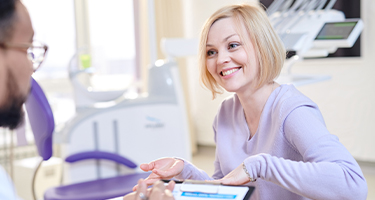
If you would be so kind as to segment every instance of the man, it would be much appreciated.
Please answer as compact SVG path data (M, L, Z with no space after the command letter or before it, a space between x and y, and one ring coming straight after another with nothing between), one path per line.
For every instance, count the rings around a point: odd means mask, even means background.
M23 117L22 106L27 96L30 89L30 79L33 72L33 63L28 57L28 47L32 47L32 42L34 33L29 15L25 7L19 0L0 0L0 71L0 126L12 129L16 128Z
M28 95L30 88L30 81L32 73L39 67L43 60L48 47L42 44L33 42L34 31L32 25L29 14L26 8L20 0L0 0L0 127L14 129L20 124L23 118L24 114L22 106ZM125 199L173 199L169 190L166 190L163 184L159 183L155 188L147 193L145 184L141 179L140 184L144 185L145 187L132 195L128 195ZM18 199L11 181L4 169L0 165L0 200L11 200ZM167 188L172 190L174 185L170 185Z
M27 49L27 44L31 45L33 37L33 30L28 12L21 2L17 0L0 0L0 126L3 127L13 129L19 125L23 118L23 113L22 106L28 94L30 87L30 78L33 71L33 63L28 57ZM15 191L11 182L4 169L0 166L0 199L17 199Z

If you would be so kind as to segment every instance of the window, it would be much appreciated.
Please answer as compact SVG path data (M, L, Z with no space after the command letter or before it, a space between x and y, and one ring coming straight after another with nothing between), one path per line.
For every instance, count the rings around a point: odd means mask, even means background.
M102 66L95 66L103 73L112 74L125 73L134 75L135 67L135 47L134 24L133 0L109 0L105 1L99 0L89 0L88 5L89 33L91 42L92 56L105 60Z
M24 5L27 6L35 32L34 40L39 40L47 44L49 48L46 59L43 64L42 68L34 75L45 78L67 77L67 68L69 61L74 54L76 41L75 37L74 0L23 0Z
M85 1L81 0L24 0L23 2L29 11L35 32L35 39L46 43L49 47L48 54L42 68L34 76L41 78L68 78L68 66L71 59L77 52L77 46L81 49L82 38L89 38L86 45L89 46L92 60L92 66L97 73L108 74L126 74L134 78L136 71L136 61L135 48L133 0L110 0L106 1L96 0ZM88 31L82 33L79 26L76 33L76 24L79 17L83 10L87 11L84 18ZM83 2L84 9L79 8L75 8L75 4ZM83 35L83 37L75 37L78 35Z

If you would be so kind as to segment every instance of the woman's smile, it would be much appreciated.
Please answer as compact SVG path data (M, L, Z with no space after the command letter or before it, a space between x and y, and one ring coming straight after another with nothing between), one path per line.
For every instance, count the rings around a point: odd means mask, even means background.
M224 79L227 79L232 77L241 69L243 68L241 67L236 67L232 68L229 68L228 70L228 68L221 71L220 74Z

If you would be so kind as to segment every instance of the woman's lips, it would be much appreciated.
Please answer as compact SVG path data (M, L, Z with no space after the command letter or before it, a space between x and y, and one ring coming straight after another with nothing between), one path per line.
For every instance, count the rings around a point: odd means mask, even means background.
M236 67L234 68L226 69L220 72L220 75L223 77L231 77L229 76L236 74L234 73L241 69L241 67Z

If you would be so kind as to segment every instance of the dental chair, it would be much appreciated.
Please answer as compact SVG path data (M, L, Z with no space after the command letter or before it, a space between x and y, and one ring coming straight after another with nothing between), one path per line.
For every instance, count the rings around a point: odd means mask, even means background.
M108 178L101 179L61 186L48 189L44 195L44 200L79 200L108 199L122 196L132 192L132 188L140 178L146 178L150 173L135 173ZM36 81L32 78L31 83L31 91L25 104L31 126L34 136L38 152L42 159L34 173L32 185L32 189L34 198L36 200L35 187L35 178L42 163L44 161L48 160L52 155L52 139L55 126L53 114L46 97L43 91ZM73 163L89 159L100 159L109 160L122 165L132 168L137 168L136 164L128 159L119 155L103 151L90 151L86 152L82 152L71 155L64 160L69 163Z

